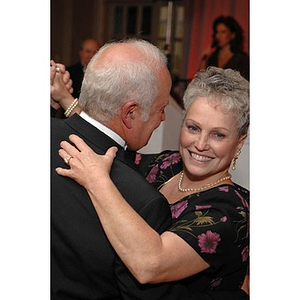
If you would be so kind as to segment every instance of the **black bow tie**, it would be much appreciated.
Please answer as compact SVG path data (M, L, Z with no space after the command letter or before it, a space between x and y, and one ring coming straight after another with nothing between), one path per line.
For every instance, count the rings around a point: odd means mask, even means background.
M130 161L134 163L135 161L136 155L136 151L126 150L124 152L124 157Z

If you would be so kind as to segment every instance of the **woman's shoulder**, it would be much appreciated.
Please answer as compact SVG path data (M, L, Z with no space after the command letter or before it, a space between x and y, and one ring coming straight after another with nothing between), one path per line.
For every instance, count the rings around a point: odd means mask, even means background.
M184 215L196 212L196 211L209 208L211 210L216 214L221 214L225 213L233 217L243 211L248 214L250 206L249 199L250 193L247 189L240 186L236 184L232 185L224 184L206 191L201 192L192 194L181 199L175 203L171 206L172 216L176 219L184 217Z
M182 160L180 155L178 151L167 150L158 154L146 157L143 154L139 160L138 167L142 172L148 182L156 186L157 187L167 181L182 170Z
M217 193L221 195L228 195L229 197L236 196L239 198L241 197L241 196L245 198L249 198L250 192L248 189L234 182L233 183L232 185L226 184L221 185L211 189L212 193Z
M236 211L237 207L244 207L242 208L249 212L249 207L250 193L247 189L235 183L232 185L225 184L216 187L210 190L203 194L203 201L211 203L215 207L219 207L225 210L232 210Z

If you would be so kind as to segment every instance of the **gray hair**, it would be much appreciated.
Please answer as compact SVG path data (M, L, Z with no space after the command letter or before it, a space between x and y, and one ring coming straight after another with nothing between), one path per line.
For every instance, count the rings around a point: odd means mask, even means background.
M239 72L231 69L223 69L215 67L208 67L207 69L197 72L194 78L187 88L184 95L183 100L186 111L194 101L200 97L205 97L216 105L220 105L221 108L231 113L235 117L239 136L247 134L250 120L249 112L250 108L250 101L249 82L241 76Z
M105 124L113 119L118 113L124 104L132 100L137 101L141 108L141 120L146 121L149 117L153 101L157 98L159 85L158 73L161 68L167 65L167 60L165 55L155 46L144 40L130 39L119 42L106 43L91 60L86 70L79 99L79 104L85 112L95 119ZM131 45L141 54L137 59L113 60L107 60L101 64L97 62L102 53L108 49L119 43Z

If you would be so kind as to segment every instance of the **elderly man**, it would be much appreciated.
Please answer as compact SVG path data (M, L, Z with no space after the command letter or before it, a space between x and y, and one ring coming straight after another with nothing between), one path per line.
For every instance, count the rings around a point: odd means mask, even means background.
M58 154L61 141L67 139L72 132L78 134L98 153L104 153L112 145L119 147L118 156L112 169L112 176L116 184L130 205L155 229L161 233L169 226L171 221L168 203L161 194L151 187L137 170L134 164L134 153L125 150L127 147L132 150L136 150L146 145L153 131L165 118L164 108L168 105L171 82L165 58L157 48L144 41L129 40L123 43L115 43L104 46L94 57L87 68L79 101L83 111L65 120L59 119L52 119L52 137L51 216L52 220L51 229L51 275L52 299L184 299L185 295L179 284L140 285L118 258L106 237L85 189L73 181L56 174L55 168L63 164Z

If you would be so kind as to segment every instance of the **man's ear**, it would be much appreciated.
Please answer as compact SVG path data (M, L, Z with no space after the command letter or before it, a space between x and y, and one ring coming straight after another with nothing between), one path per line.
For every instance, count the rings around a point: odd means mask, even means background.
M136 101L128 101L121 109L121 115L123 124L129 129L131 129L133 126L134 119L137 117L136 112L137 114L138 104Z

